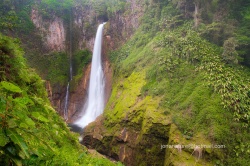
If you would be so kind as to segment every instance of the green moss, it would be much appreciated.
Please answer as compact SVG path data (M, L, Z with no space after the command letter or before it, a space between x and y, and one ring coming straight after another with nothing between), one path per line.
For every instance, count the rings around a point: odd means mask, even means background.
M143 100L145 108L145 112L143 118L142 129L141 127L142 132L140 133L145 134L152 132L152 126L153 128L155 124L168 125L171 123L171 119L163 114L163 110L159 108L159 103L160 99L155 98L153 99L152 97L148 96ZM168 134L163 134L159 134L159 136L167 137ZM159 127L159 129L153 129L156 130L160 130L158 131L159 133L161 132ZM166 129L161 131L164 133L165 130L168 130Z
M68 81L69 75L69 59L68 55L64 52L52 52L52 53L45 55L39 55L35 57L29 57L28 60L32 65L30 66L34 67L39 74L41 76L45 79L51 82L52 86L55 87L62 86L66 86Z
M107 119L107 123L105 122L107 124L112 125L118 123L121 119L126 117L127 115L128 110L134 106L137 102L137 101L140 96L141 95L140 90L145 83L144 79L145 75L143 73L133 72L128 78L123 81L122 80L118 82L116 86L115 84L114 87L112 94L105 110L105 116Z
M79 50L74 54L72 59L73 73L73 78L70 82L70 91L76 90L77 86L82 78L83 78L84 73L83 70L86 69L87 65L91 62L92 55L90 51L86 49L84 50Z
M243 111L247 115L247 97L240 87L247 89L246 71L240 74L238 69L225 65L219 56L221 53L220 49L200 37L198 33L193 30L191 23L186 23L185 26L181 26L173 30L169 29L153 36L146 33L139 28L133 37L121 48L112 55L113 63L115 63L115 81L111 99L112 103L106 111L108 116L106 126L110 123L119 128L118 122L123 126L137 129L141 129L139 142L147 134L152 131L161 135L166 135L153 127L157 124L168 123L172 122L177 125L182 137L187 140L195 142L197 135L200 135L200 141L206 143L221 144L226 145L227 149L223 149L211 151L207 150L205 160L198 164L207 163L215 163L218 157L220 163L235 163L231 161L230 157L240 153L235 153L235 147L248 147L248 144L240 145L234 140L249 140L246 129L235 130L240 124L244 126L243 123L234 122L234 111L239 108L239 112ZM140 73L145 73L145 82L141 88L141 93L136 104L132 94L127 91L128 86L123 83L130 79L130 74L135 72ZM116 101L122 99L128 106L123 108L124 105L116 105ZM181 161L194 164L195 160L190 158L186 161L180 160ZM234 102L236 98L240 98L245 105L240 103ZM132 101L123 98L127 95L131 96ZM193 152L188 151L184 156L188 156ZM133 82L128 85L134 87ZM241 159L246 158L243 153ZM233 104L237 105L232 109ZM179 161L178 156L175 161Z
M200 133L195 136L190 140L187 140L178 129L176 125L171 125L169 140L168 144L169 146L168 148L164 149L166 151L165 164L163 165L178 165L182 163L184 163L189 166L194 165L213 165L210 160L212 159L208 157L208 153L209 154L211 158L213 152L210 151L214 149L212 149L206 148L208 149L202 149L201 159L200 157L194 155L194 149L196 145L200 146L201 145L211 145L211 142L205 139L204 135L200 134ZM183 145L181 149L174 148L176 147L171 147L171 145Z
M72 57L73 57L72 62L73 60L74 76L75 74L78 78L78 75L82 75L82 69L88 64L91 62L92 55L90 51L86 49L82 50L79 50L75 53L74 53Z
M133 142L129 143L132 148L133 153L135 153L134 164L146 165L149 163L163 164L164 160L163 155L164 157L164 151L161 151L160 144L167 142L169 133L170 127L171 118L164 115L164 110L159 108L159 103L162 98L153 98L150 96L143 97L141 94L141 89L145 83L145 75L143 71L141 73L137 72L133 72L131 75L126 78L121 78L116 80L112 94L105 110L104 116L105 120L105 130L104 135L112 135L115 139L107 141L102 141L104 146L105 143L108 148L112 143L112 152L119 154L120 145L115 143L116 141L116 137L120 137L120 132L125 128L129 133L134 132L139 134L133 138L132 134L130 139L133 139Z

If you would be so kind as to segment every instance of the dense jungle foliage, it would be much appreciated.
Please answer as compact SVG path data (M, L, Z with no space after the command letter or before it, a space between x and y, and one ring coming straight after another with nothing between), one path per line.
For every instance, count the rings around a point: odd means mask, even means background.
M160 99L159 109L165 110L163 116L172 116L172 121L178 128L187 140L192 139L196 134L201 133L214 144L224 144L227 148L216 150L213 154L217 157L209 159L216 165L240 165L247 166L250 162L250 128L249 124L250 112L250 46L250 0L140 0L145 13L140 21L140 26L132 37L124 45L108 53L114 69L114 91L118 89L127 93L133 98L134 93L126 91L118 84L124 81L130 87L136 89L137 85L133 84L137 75L141 76L145 75L145 83L141 83L142 88L135 92L145 99L149 97ZM55 14L69 24L72 11L77 4L95 10L95 19L106 20L111 19L118 14L127 14L125 10L129 10L130 2L125 0L40 0L36 1L28 0L1 0L0 5L0 65L0 164L7 165L115 165L104 159L96 158L89 155L85 147L81 146L77 141L76 135L71 133L64 122L50 105L44 86L44 82L36 73L56 85L66 86L69 76L69 52L49 52L42 47L42 40L30 18L32 7L38 8L44 19L49 19L51 14ZM82 50L74 49L73 58L75 81L80 80L83 68L90 62L91 54L89 50ZM113 112L104 113L108 123L114 124L123 118L121 110L117 107L115 116ZM120 101L121 108L125 108L126 102ZM28 64L37 70L27 67L25 57ZM85 26L92 30L93 26L89 24ZM115 95L111 100L118 101ZM19 46L24 47L25 53ZM5 37L10 36L15 38Z
M70 165L74 166L79 165L116 165L101 157L94 157L88 153L86 148L78 143L77 135L70 132L66 124L51 106L48 100L46 91L44 87L44 81L36 74L34 70L27 67L25 59L23 57L23 52L19 45L20 41L16 39L12 39L1 34L0 37L0 58L1 62L0 75L0 121L1 125L0 134L0 165Z
M217 165L248 165L249 161L250 148L249 125L250 110L249 63L249 33L250 27L246 21L249 19L250 3L245 1L163 1L160 0L156 1L145 1L146 11L143 16L141 25L132 38L123 46L118 50L110 52L110 57L115 67L115 80L114 86L118 88L114 91L119 91L119 84L136 73L142 73L146 69L146 84L142 87L141 92L144 97L149 96L153 96L156 98L162 98L159 109L165 109L166 118L170 113L173 122L177 125L186 139L191 139L201 132L210 140L214 143L227 145L227 149L221 149L217 154L223 154L220 159L213 161ZM106 124L110 123L114 125L120 118L124 118L123 113L119 111L127 104L121 104L119 109L115 107L113 113L107 110L106 118L110 119ZM199 12L197 15L198 19L194 19L193 15L194 7L196 3ZM117 100L111 98L113 103ZM194 23L198 21L197 25Z
M69 51L61 52L50 52L44 47L40 47L44 44L41 36L36 30L34 25L30 19L31 13L32 8L37 9L43 18L44 20L48 20L53 16L57 16L63 19L64 23L67 28L67 38L70 38L70 29L69 25L72 14L72 10L75 6L79 5L83 5L84 7L91 8L95 11L96 15L95 17L107 20L109 15L110 16L116 12L124 9L125 1L118 1L110 0L106 1L102 0L98 1L92 0L47 0L37 1L29 0L25 1L21 0L4 0L0 2L0 30L3 34L18 38L21 40L21 44L25 51L25 56L28 60L28 64L36 70L43 78L52 82L52 86L58 83L62 86L66 86L69 79L69 66L66 64L69 59ZM88 31L90 35L94 36L96 32L92 29L97 26L86 22L85 28L90 31ZM73 40L73 54L78 54L80 50L75 46ZM50 65L60 66L62 71L54 70L56 68ZM73 66L74 72L76 74L78 70L78 66ZM80 58L84 61L80 62L84 65L88 58L86 55L86 59ZM49 75L47 74L52 72L56 79L52 79L51 74ZM53 58L46 58L51 56ZM79 57L78 60L72 60L75 61L79 61ZM74 32L71 32L74 36ZM80 63L78 62L73 64Z

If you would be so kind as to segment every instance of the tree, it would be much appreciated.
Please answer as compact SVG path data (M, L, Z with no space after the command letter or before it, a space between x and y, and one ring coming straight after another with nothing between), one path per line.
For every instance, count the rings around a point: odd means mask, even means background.
M224 50L222 54L223 58L226 63L233 64L231 63L237 64L238 62L237 58L238 54L236 50L236 48L238 45L236 40L234 40L236 39L232 37L230 38L225 41L224 40L223 48Z

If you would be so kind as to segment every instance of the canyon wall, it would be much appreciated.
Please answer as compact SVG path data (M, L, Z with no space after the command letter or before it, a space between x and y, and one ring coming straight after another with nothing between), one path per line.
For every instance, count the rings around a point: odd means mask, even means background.
M41 37L43 43L42 47L46 50L47 53L56 52L66 52L70 56L70 50L72 50L72 55L76 51L82 49L88 49L93 51L95 33L93 29L98 25L94 18L95 12L91 6L84 6L79 5L74 7L70 16L69 21L61 18L52 12L49 18L43 16L37 8L32 8L30 17L33 23L38 31L37 32ZM83 70L82 78L77 82L73 86L71 81L70 84L69 107L69 117L76 114L75 112L81 110L86 94L88 85L90 66L90 64L81 70ZM66 90L66 86L57 85L51 86L51 82L46 81L47 92L48 92L51 103L60 115L63 116L64 113ZM67 122L71 122L71 118L69 118Z
M50 19L43 19L42 15L40 14L39 13L38 9L34 8L33 8L31 12L31 19L35 26L39 31L40 35L41 34L43 42L44 42L44 47L48 49L46 50L53 51L65 51L66 47L66 28L65 30L63 19L58 17L58 16L53 15L52 14Z
M126 13L119 11L117 11L110 16L109 20L102 17L98 17L96 12L91 5L78 5L72 8L70 22L65 22L65 20L52 13L50 18L44 18L37 8L32 8L31 15L30 17L42 39L44 48L49 52L67 52L69 55L70 46L71 45L73 51L86 48L93 52L94 41L96 30L100 23L108 21L104 28L103 47L102 53L103 55L103 65L105 77L106 88L105 96L106 100L105 103L107 103L112 90L112 67L107 56L109 51L117 48L122 44L126 42L139 26L141 16L143 15L143 5L135 0L127 1L126 9ZM70 82L70 88L68 116L67 122L71 123L79 117L82 108L86 97L88 86L90 70L90 64L82 69L82 78L80 78L78 82ZM66 92L66 86L51 86L51 82L46 81L47 92L48 92L51 103L61 116L63 116ZM71 44L70 44L70 38L72 39Z
M109 49L115 49L119 47L127 41L133 34L140 24L140 20L143 15L144 11L144 7L143 4L135 0L128 0L127 3L125 11L127 12L122 12L118 11L115 13L113 13L106 26L107 27L106 31L106 35L110 36L110 38L112 42Z

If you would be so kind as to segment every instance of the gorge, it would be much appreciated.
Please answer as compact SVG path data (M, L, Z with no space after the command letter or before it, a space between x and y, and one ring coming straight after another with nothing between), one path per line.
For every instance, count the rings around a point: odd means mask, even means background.
M250 69L249 47L250 41L250 2L242 0L178 0L33 0L5 0L0 2L0 122L0 165L126 165L130 166L145 165L217 165L248 166L250 151L249 118L250 112ZM74 133L69 130L76 126L79 133Z

